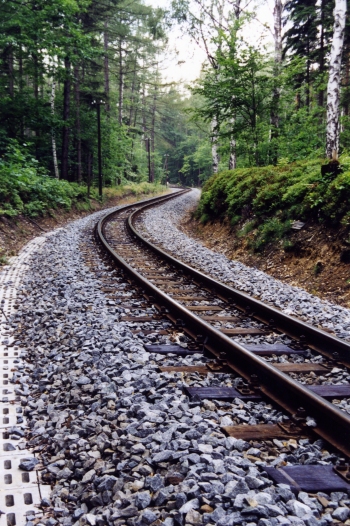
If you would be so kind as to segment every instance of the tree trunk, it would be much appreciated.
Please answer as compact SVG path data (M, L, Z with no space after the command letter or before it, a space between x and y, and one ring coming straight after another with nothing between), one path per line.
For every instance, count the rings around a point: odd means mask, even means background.
M212 135L211 139L212 145L212 169L215 175L218 171L219 162L218 149L218 137L217 124L217 120L218 119L214 118L211 123Z
M345 28L347 4L347 0L336 0L334 12L334 27L333 40L331 50L329 68L329 77L327 89L327 133L326 154L328 158L337 159L339 148L339 112L341 61L343 48Z
M19 91L22 96L24 86L23 77L23 52L21 44L19 47ZM25 128L24 117L22 113L20 121L20 130L21 138L24 139L24 126Z
M23 91L24 84L23 81L23 50L21 44L19 47L19 59L18 57L19 63L19 90L21 94Z
M274 58L275 68L274 72L275 78L280 74L280 72L282 61L282 11L283 9L282 0L275 0L274 13ZM279 88L277 83L274 88L274 97L276 97L276 101L279 102L280 92ZM279 120L278 107L274 117L274 122L277 129L279 125Z
M134 71L132 80L131 91L130 100L129 119L129 124L128 122L129 128L132 127L133 117L133 109L135 112L134 105L134 98L136 79L136 62L135 60Z
M237 164L236 153L236 140L233 135L231 135L230 142L229 168L230 170L235 169ZM236 21L238 22L238 21L240 17L240 4L241 0L237 0L234 9ZM236 119L235 120L235 115L230 121L232 128L234 128Z
M325 59L324 33L325 13L324 14L325 8L325 0L321 0L321 4L320 6L321 12L321 16L320 25L321 23L320 32L320 42L319 63L319 71L322 80L324 71ZM324 104L324 90L320 89L318 96L318 103L321 108Z
M308 39L307 50L307 61L306 66L307 64L306 77L306 105L308 112L310 108L310 70L311 66L310 55L310 42Z
M118 117L119 125L122 125L123 109L123 73L122 52L122 43L120 38L119 45L119 94L118 113Z
M38 63L38 57L36 52L31 56L33 56L34 70L34 96L36 100L38 100L39 86L39 73L38 68L39 70Z
M151 167L151 182L154 182L155 178L155 127L156 113L157 91L158 87L155 85L153 101L152 112L151 134Z
M272 156L272 163L276 165L278 158L277 144L279 133L279 106L280 96L279 77L281 69L282 59L282 11L283 9L282 0L275 0L274 11L273 13L274 17L274 82L271 109L271 128Z
M14 96L14 64L13 49L11 45L10 47L8 57L8 63L9 83L9 94L11 98Z
M88 193L88 197L90 197L90 191L92 179L92 172L93 158L92 153L89 149L88 153L87 166L87 177Z
M240 4L241 0L236 0L236 3L234 8L235 16L236 20L239 20L241 12L240 8Z
M59 174L57 156L56 139L54 127L52 127L51 133L52 141L52 145L53 161L55 178L59 180ZM54 119L55 111L55 96L56 82L55 78L52 79L51 92L51 97L50 101L51 109L51 114Z
M235 169L237 165L236 152L236 142L235 138L231 137L230 142L230 147L229 166L229 170L231 170ZM234 126L235 121L234 117L231 122Z
M63 179L68 179L68 169L69 147L69 141L70 129L68 124L70 113L70 95L71 87L70 70L71 66L68 56L65 59L65 74L63 100L63 123L62 146L61 169L61 175Z
M79 66L75 66L74 70L75 82L74 90L75 90L76 119L76 125L77 147L77 179L78 183L82 183L82 157L81 136L81 132L80 109L80 75Z
M109 43L108 36L108 24L107 19L104 24L104 88L106 99L106 107L107 115L109 115L110 111L110 105L109 96L110 92L109 81L109 66L108 47Z

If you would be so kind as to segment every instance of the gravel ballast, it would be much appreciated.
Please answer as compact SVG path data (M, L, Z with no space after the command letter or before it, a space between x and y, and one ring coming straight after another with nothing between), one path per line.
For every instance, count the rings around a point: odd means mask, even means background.
M158 244L178 258L218 280L230 285L280 309L285 313L293 315L316 326L322 326L335 332L338 337L350 340L350 311L340 306L324 301L300 288L286 284L253 267L249 267L237 261L229 259L205 247L199 242L191 238L181 231L178 225L187 213L195 207L200 196L200 191L195 189L188 193L159 207L150 209L143 214L143 227L142 231L145 237Z
M216 374L202 375L158 372L158 365L203 365L208 360L199 354L185 357L150 354L143 347L144 343L167 342L167 336L157 337L158 322L149 321L147 329L154 327L154 335L132 334L136 323L121 321L120 316L131 312L123 306L134 294L120 274L112 271L93 251L92 228L102 214L98 213L73 223L48 238L45 244L34 254L22 281L17 312L8 322L8 329L14 333L26 366L13 373L12 381L30 427L29 444L40 459L42 480L53 485L51 502L41 502L46 517L38 524L91 525L157 525L176 526L204 524L224 526L237 525L276 526L280 525L325 526L336 520L346 522L350 516L348 494L340 492L310 496L304 492L295 495L284 485L274 485L264 470L265 465L321 464L334 463L338 456L328 452L321 440L311 442L307 439L250 443L223 435L220 426L238 423L274 423L288 418L265 402L191 402L183 392L182 385L234 385L234 375ZM170 243L170 224L173 244L178 243L182 258L185 241L203 263L215 256L211 271L226 272L223 259L183 236L168 220L177 221L197 197L194 192L187 196L147 213L147 229L154 220L153 237L160 236L160 227ZM142 307L142 301L134 295L132 315L150 315L155 312L152 306ZM103 280L108 280L127 300L112 300L103 290ZM328 311L318 299L319 316ZM259 272L253 291L262 285ZM179 341L186 344L186 336L179 335ZM345 316L345 309L339 309L339 316ZM232 262L225 261L229 272Z

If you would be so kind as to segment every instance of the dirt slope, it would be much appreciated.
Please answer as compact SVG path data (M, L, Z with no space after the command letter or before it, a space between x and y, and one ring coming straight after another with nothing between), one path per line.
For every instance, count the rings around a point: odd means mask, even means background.
M51 215L34 219L34 220L24 216L18 216L14 218L10 218L5 216L0 216L0 270L2 264L6 264L7 257L15 256L18 252L27 242L43 233L65 225L71 221L81 218L96 211L118 205L126 204L146 198L152 195L140 195L137 196L133 195L128 195L122 198L118 196L110 199L102 204L97 201L91 200L91 211L80 211L73 209L69 211L59 210L54 210Z
M309 292L323 298L350 308L350 243L345 242L341 231L329 229L319 225L307 224L302 230L293 232L289 237L292 247L287 251L283 247L282 242L267 246L263 253L254 253L247 248L247 240L237 237L233 229L225 222L208 223L204 225L193 219L192 214L188 214L182 223L181 228L189 235L201 241L205 246L223 254L228 258L238 260L250 266L254 266L287 283L304 288Z

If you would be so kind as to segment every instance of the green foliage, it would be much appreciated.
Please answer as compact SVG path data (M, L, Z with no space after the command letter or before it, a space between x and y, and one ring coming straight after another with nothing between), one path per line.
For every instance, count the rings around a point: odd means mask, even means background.
M224 46L217 54L218 69L207 66L204 75L192 91L203 98L201 106L192 110L195 119L201 118L209 122L216 121L221 138L239 137L244 148L244 155L249 164L264 164L266 156L266 145L262 145L269 133L269 127L267 123L270 113L272 90L272 67L270 59L266 57L266 49L256 49L238 41L234 30L231 35L224 39Z
M12 217L22 214L32 217L42 216L49 212L52 216L52 210L59 209L70 210L73 206L80 211L88 211L92 209L90 199L87 198L87 190L86 186L55 179L47 176L36 160L31 157L25 150L19 148L14 141L9 148L6 155L0 161L0 215ZM111 199L120 198L131 195L137 197L164 191L165 187L157 183L153 184L143 182L138 184L132 183L121 185L115 188L106 188L104 192L103 201L106 202ZM96 192L92 189L92 197L97 198Z
M205 213L200 216L200 221L204 224L206 224L210 219L210 215Z
M220 172L207 181L204 187L196 214L197 218L217 219L226 217L232 225L243 222L238 234L243 237L250 236L252 246L258 250L270 242L284 238L290 229L292 220L312 220L329 223L335 226L342 224L350 225L350 157L344 154L340 159L343 171L336 176L329 174L321 177L321 160L298 161L287 165L259 167ZM286 244L285 249L291 248Z
M15 216L21 213L33 217L44 214L48 209L55 209L59 207L69 210L73 204L81 203L87 204L86 189L74 183L70 183L66 181L59 181L45 175L39 167L37 161L16 145L16 143L12 143L7 152L6 156L0 160L0 215Z
M187 114L189 109L194 107L199 104L198 97L193 96L184 100L173 87L159 102L160 119L159 120L159 133L163 139L159 142L159 151L164 160L167 155L167 174L170 182L176 183L178 182L190 186L196 186L210 177L212 161L211 154L211 148L209 138L209 127L202 122L200 128L196 123L192 122Z
M167 188L158 183L149 183L144 181L140 183L128 183L117 187L113 187L105 189L104 194L104 201L117 197L121 198L130 195L137 197L144 195L157 194L162 193Z
M292 252L295 248L295 244L288 239L285 239L283 242L283 248L285 252Z
M243 227L237 232L237 236L240 237L246 237L247 235L248 234L253 231L256 226L256 221L254 220L250 221L249 221L243 225ZM235 215L233 219L235 219L238 217L236 216ZM239 215L238 218L237 222L240 220ZM231 223L232 225L232 221L231 219Z
M268 243L282 239L289 231L291 227L291 221L285 221L283 222L278 219L274 217L267 220L259 226L251 244L254 249L258 251L264 248Z

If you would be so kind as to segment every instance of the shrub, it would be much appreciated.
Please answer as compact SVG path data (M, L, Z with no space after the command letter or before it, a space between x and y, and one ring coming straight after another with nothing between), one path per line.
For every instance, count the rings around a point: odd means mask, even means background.
M254 221L254 236L250 235L254 247L259 249L269 241L283 238L288 233L290 221L311 219L336 226L341 224L350 226L350 156L345 154L340 157L343 172L337 175L328 174L321 177L321 160L306 160L288 164L284 162L276 166L245 168L221 172L210 178L204 186L201 198L196 213L196 218L215 219L226 217L232 226L242 223L239 235L244 236L249 234L252 230L250 222ZM243 222L248 221L250 226L244 227Z
M63 180L59 180L49 177L39 166L38 162L27 154L24 148L20 148L14 141L10 146L6 155L0 161L0 215L15 216L21 213L32 217L36 217L59 208L70 210L74 204L78 210L91 210L91 205L87 195L87 190L85 186ZM121 186L117 188L109 188L104 190L104 199L106 200L111 197L121 197L125 195L133 195L137 196L141 194L158 193L163 189L159 184L140 183ZM94 189L92 195L95 196Z
M81 202L87 202L86 191L84 188L74 183L70 183L66 181L60 181L47 176L38 165L37 161L29 156L19 148L17 144L13 143L9 148L7 153L4 158L0 159L0 214L10 216L15 216L21 213L34 217L42 214L49 209L55 209L59 207L70 209L74 203Z
M252 245L255 250L261 250L264 246L270 242L280 240L290 231L291 225L290 221L281 222L275 218L271 218L259 226Z

